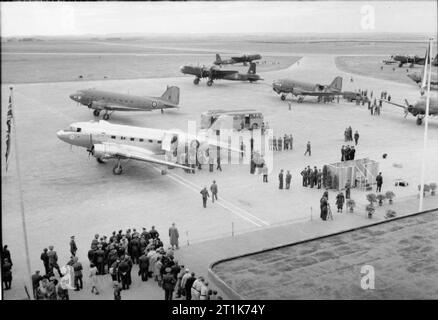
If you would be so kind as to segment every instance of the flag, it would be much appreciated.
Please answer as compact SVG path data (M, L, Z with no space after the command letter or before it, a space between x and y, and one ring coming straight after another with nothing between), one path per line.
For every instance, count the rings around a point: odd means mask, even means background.
M69 265L66 265L60 268L60 269L63 275L63 276L60 280L60 284L63 289L75 289L74 284L74 271L73 267Z
M421 95L423 95L425 90L427 86L428 72L427 72L429 64L430 64L430 57L431 47L429 42L428 50L427 48L426 55L424 65L423 73L423 77L421 85Z
M13 116L12 109L12 90L11 88L11 93L9 97L9 99L7 115L6 126L7 124L6 135L6 150L5 154L6 170L7 172L8 166L8 162L10 151L11 132L12 120Z

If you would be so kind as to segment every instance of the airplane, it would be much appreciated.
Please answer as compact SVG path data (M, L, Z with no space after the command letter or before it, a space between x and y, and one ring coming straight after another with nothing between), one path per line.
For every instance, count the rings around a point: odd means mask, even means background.
M204 66L200 67L186 65L180 68L181 73L195 75L194 84L199 84L201 78L208 78L207 85L210 87L215 79L220 79L234 81L247 81L252 82L260 80L264 80L260 76L256 74L256 63L251 63L247 73L240 73L234 70L222 70L218 69L214 66L209 68Z
M416 83L419 84L423 81L423 78L424 72L413 72L415 73L411 73L407 74L407 78L408 77ZM431 83L430 81L431 86L431 90L438 90L438 78L437 73L433 73L431 77Z
M294 96L298 96L298 101L299 103L303 102L305 96L317 96L319 102L322 97L327 96L331 96L338 95L342 94L342 77L338 76L328 85L324 85L308 83L303 82L294 80L286 79L275 80L273 83L273 89L277 94L281 94L281 100L285 100L288 93L290 93Z
M257 54L251 55L245 55L238 57L231 57L231 59L226 60L222 60L219 54L216 54L216 59L213 63L216 65L233 64L238 63L242 63L246 66L248 61L249 62L252 63L254 59L255 60L258 60L262 58L261 55Z
M180 91L178 87L174 86L168 87L161 97L156 97L138 96L98 90L92 89L80 90L74 93L69 96L71 99L94 110L93 115L97 117L99 116L101 111L104 110L103 120L108 120L114 111L150 111L160 109L163 114L163 109L172 108L178 108Z
M399 67L403 67L403 65L409 63L409 67L412 68L415 64L420 65L424 65L425 63L425 57L420 57L417 55L402 55L398 54L396 55L392 55L391 58L393 60L383 60L384 64L397 63ZM438 63L438 53L434 59L433 58L432 65L437 67Z
M425 116L426 110L426 96L421 96L420 99L411 104L405 99L405 105L399 104L382 99L382 101L402 108L404 109L405 119L409 113L416 117L417 117L416 124L421 125ZM431 96L429 106L429 115L434 116L438 115L438 97L434 96Z
M163 166L187 169L191 168L177 163L177 161L169 161L158 157L163 156L174 158L178 158L178 150L190 146L196 150L197 154L208 155L208 151L210 146L218 147L236 152L240 152L240 150L231 148L227 142L219 141L213 132L213 128L204 132L200 132L196 135L188 134L182 131L176 130L165 130L112 124L103 120L99 121L79 122L71 124L67 129L59 130L56 134L60 140L72 145L86 148L89 153L95 157L98 163L103 164L109 159L117 159L117 162L113 169L114 175L120 175L123 170L121 164L121 160L126 159L131 159L156 164ZM166 170L162 169L160 174L166 174Z

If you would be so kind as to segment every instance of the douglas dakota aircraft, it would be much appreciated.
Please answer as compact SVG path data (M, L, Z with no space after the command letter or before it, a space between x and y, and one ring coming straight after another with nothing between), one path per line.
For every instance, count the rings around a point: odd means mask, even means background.
M92 89L82 90L70 95L71 99L94 110L93 112L94 116L98 117L103 109L104 111L103 119L108 120L114 111L145 111L160 110L163 114L163 109L172 108L178 108L180 91L178 87L172 86L167 88L161 97L155 97L139 96L103 91Z
M240 73L234 70L221 70L213 66L209 68L206 67L192 66L187 65L180 68L180 71L185 74L195 75L194 84L199 84L201 78L208 78L207 85L210 86L213 84L213 80L218 79L228 80L235 81L244 81L255 82L253 81L263 80L260 76L256 74L256 63L251 63L247 73Z
M219 54L216 54L216 59L214 62L215 65L233 64L238 63L242 63L246 66L248 61L249 62L251 63L253 60L257 60L261 59L261 55L257 54L251 55L245 55L238 57L231 57L231 59L223 60L221 58Z
M426 112L426 97L422 96L420 99L411 104L405 99L405 105L399 104L385 100L381 100L387 103L400 107L404 109L405 117L410 113L417 118L416 123L417 125L421 125L425 116ZM438 115L438 97L431 96L429 106L429 115L434 116Z
M277 94L281 94L281 100L285 100L288 93L290 93L295 96L298 96L298 102L302 102L305 96L317 96L319 102L322 97L327 96L333 96L342 94L342 77L339 76L334 79L330 85L324 85L308 83L294 80L287 79L283 79L277 80L273 82L273 89Z
M99 122L94 121L88 122L79 122L71 124L68 129L58 131L57 135L59 139L69 144L85 148L91 154L96 158L99 163L105 163L105 160L113 158L117 159L117 163L113 169L114 175L120 175L122 172L121 159L130 159L152 163L164 166L191 169L189 167L175 163L178 161L169 161L158 157L165 156L174 159L178 157L182 154L185 155L186 147L190 146L199 155L203 157L208 157L208 151L210 146L219 147L228 150L239 152L238 148L235 150L228 146L228 142L222 142L218 140L218 136L211 134L214 131L208 131L195 135L191 135L181 131L173 130L165 130L112 124L101 119ZM162 170L162 174L166 174L166 170ZM177 153L182 150L181 154Z

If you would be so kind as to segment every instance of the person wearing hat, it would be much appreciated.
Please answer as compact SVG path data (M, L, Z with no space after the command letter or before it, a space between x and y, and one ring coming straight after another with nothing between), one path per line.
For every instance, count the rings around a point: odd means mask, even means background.
M121 294L122 288L120 284L116 281L113 281L114 296L114 300L121 300Z
M83 276L82 272L83 268L81 263L78 261L78 257L74 257L73 259L74 281L75 287L75 291L78 291L82 289L83 287L83 282L82 280Z
M33 296L35 300L37 297L37 290L39 286L40 282L43 278L40 274L40 271L36 269L35 274L32 275L31 280L32 278L32 282Z
M98 244L98 248L95 252L95 259L97 264L98 274L100 275L104 275L105 273L105 267L104 269L105 263L105 252L102 248L102 244Z
M53 273L53 269L55 268L59 274L60 278L61 277L63 276L61 272L60 268L57 262L58 261L58 257L56 251L54 251L54 246L50 244L48 253L47 253L49 261L49 267L50 273L54 274Z
M201 276L194 281L191 290L191 294L192 300L200 300L201 289L203 285L204 280L205 279Z
M49 264L49 258L47 254L48 250L47 248L44 248L42 253L41 254L40 258L43 262L45 270L45 274L47 275L50 271Z
M162 286L165 292L165 300L172 300L174 288L175 288L176 281L174 277L171 273L171 267L170 269L169 267L165 269L165 273L167 273L163 276L162 285Z
M91 285L91 293L95 293L97 295L99 294L98 283L98 279L97 277L98 271L96 267L92 262L90 265L90 274L89 274Z
M182 295L182 296L186 296L186 291L185 289L186 283L189 277L191 276L188 268L182 268L180 275L182 274L181 279L179 286L180 288L180 292L179 296L177 291L177 297L179 297Z
M96 250L97 248L98 243L99 245L99 234L95 234L95 236L91 243L91 249Z
M328 209L328 193L329 192L325 191L321 199L320 200L320 208L321 212L320 215L321 219L325 221L327 219Z
M172 223L172 225L169 229L169 235L171 248L172 250L175 246L176 249L179 249L179 244L178 240L179 238L179 234L178 230L175 225L175 223Z
M139 257L139 270L138 275L141 276L141 280L143 281L147 281L148 279L149 260L149 259L147 256L147 252L144 253L144 254Z
M337 212L338 212L342 213L343 209L344 201L345 203L345 198L342 192L339 192L337 196L336 195Z
M73 257L74 256L75 256L77 251L77 247L75 241L75 237L73 236L71 236L70 247L70 251Z

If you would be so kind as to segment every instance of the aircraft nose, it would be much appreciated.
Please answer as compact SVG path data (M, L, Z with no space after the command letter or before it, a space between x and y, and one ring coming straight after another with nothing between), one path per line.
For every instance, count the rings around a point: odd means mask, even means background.
M71 99L75 101L76 101L76 94L71 94L69 95L70 99Z
M65 141L69 138L67 138L67 133L63 130L59 130L56 134L58 138L59 139L63 141Z
M182 72L183 72L183 74L186 69L185 66L182 66L179 68L181 73Z

